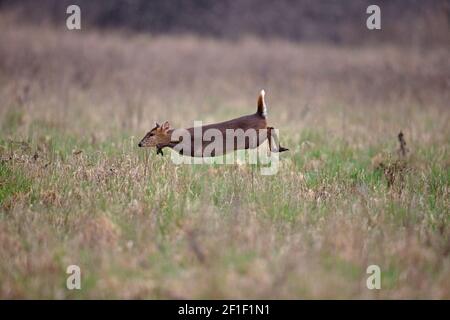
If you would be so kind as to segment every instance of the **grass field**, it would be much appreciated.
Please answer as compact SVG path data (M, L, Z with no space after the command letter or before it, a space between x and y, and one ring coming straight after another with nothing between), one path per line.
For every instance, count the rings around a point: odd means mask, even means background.
M420 49L390 45L363 47L341 47L249 38L231 41L185 36L152 36L89 30L73 32L58 28L25 26L4 15L1 20L0 71L0 298L439 298L450 298L450 124L450 64L447 47ZM191 127L194 120L213 122L254 112L259 89L266 89L270 123L280 129L281 142L291 150L282 154L279 173L263 177L255 165L220 165L174 166L167 151L164 157L156 156L155 151L138 149L137 142L158 121L169 120L174 127ZM373 263L382 268L382 290L366 289L366 268ZM73 263L81 267L82 290L66 290L66 268ZM399 153L398 132L404 132L408 150L404 157Z

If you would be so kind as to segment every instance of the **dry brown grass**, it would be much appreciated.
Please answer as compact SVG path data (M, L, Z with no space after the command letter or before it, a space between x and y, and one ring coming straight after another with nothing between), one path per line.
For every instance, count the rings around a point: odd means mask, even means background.
M1 19L2 41L0 51L0 297L11 298L450 298L449 139L450 67L447 48L422 49L397 47L339 47L248 39L232 42L193 37L155 37L102 33L90 29L79 32L22 26L7 17ZM281 139L291 150L282 160L278 175L264 178L254 166L174 166L167 155L162 158L135 148L138 140L156 121L169 120L175 127L192 125L192 120L215 121L252 112L256 107L256 95L261 87L266 88L271 122L281 129ZM388 186L384 172L375 168L381 163L388 167L398 159L396 134L402 129L410 152L404 162L407 169ZM82 269L82 291L70 291L65 288L66 266L77 263ZM365 287L367 265L378 264L382 271L382 290L372 292Z

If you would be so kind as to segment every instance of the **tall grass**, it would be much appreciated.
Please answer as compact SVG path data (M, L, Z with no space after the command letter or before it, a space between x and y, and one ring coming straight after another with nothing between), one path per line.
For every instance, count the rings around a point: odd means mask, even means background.
M0 46L0 297L11 298L450 298L449 144L448 77L450 68L445 48L419 51L400 47L333 47L325 45L305 45L253 39L231 42L191 37L152 37L84 31L79 33L42 27L36 29L9 22L1 26L5 45ZM167 155L160 157L152 150L140 150L135 145L155 121L169 120L174 127L192 126L193 120L217 121L255 111L257 93L262 87L266 88L271 123L280 129L282 143L292 150L281 157L281 168L276 176L261 176L257 167L249 165L229 165L175 166ZM366 289L366 267L372 263L381 266L382 290ZM82 272L82 290L66 290L67 265L78 264ZM397 133L403 129L409 150L405 160L398 155ZM396 177L388 187L390 174Z

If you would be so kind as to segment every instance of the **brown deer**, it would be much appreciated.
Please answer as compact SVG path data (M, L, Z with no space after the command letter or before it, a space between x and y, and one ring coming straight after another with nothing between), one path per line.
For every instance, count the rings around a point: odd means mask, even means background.
M163 155L163 148L167 147L171 148L184 155L188 155L194 157L217 156L232 151L242 149L255 149L267 139L269 143L269 150L272 152L282 152L290 150L280 146L274 128L267 126L267 107L265 101L265 91L261 89L257 102L257 109L256 113L226 121L198 127L194 127L186 129L171 129L168 121L160 125L157 122L155 127L149 131L139 143L138 147L157 147L157 154ZM218 147L205 154L205 151L211 143L216 143ZM222 139L222 142L217 141L217 135L221 136L226 135L227 139ZM202 132L209 133L214 133L214 142L207 134L203 135ZM272 148L272 137L279 146L276 148ZM180 136L179 130L184 133ZM231 132L233 135L228 139Z

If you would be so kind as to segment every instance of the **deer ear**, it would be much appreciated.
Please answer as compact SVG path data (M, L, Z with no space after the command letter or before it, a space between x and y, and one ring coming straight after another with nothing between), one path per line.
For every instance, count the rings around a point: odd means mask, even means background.
M170 126L169 122L167 121L165 121L162 126L162 129L165 130L169 130Z

